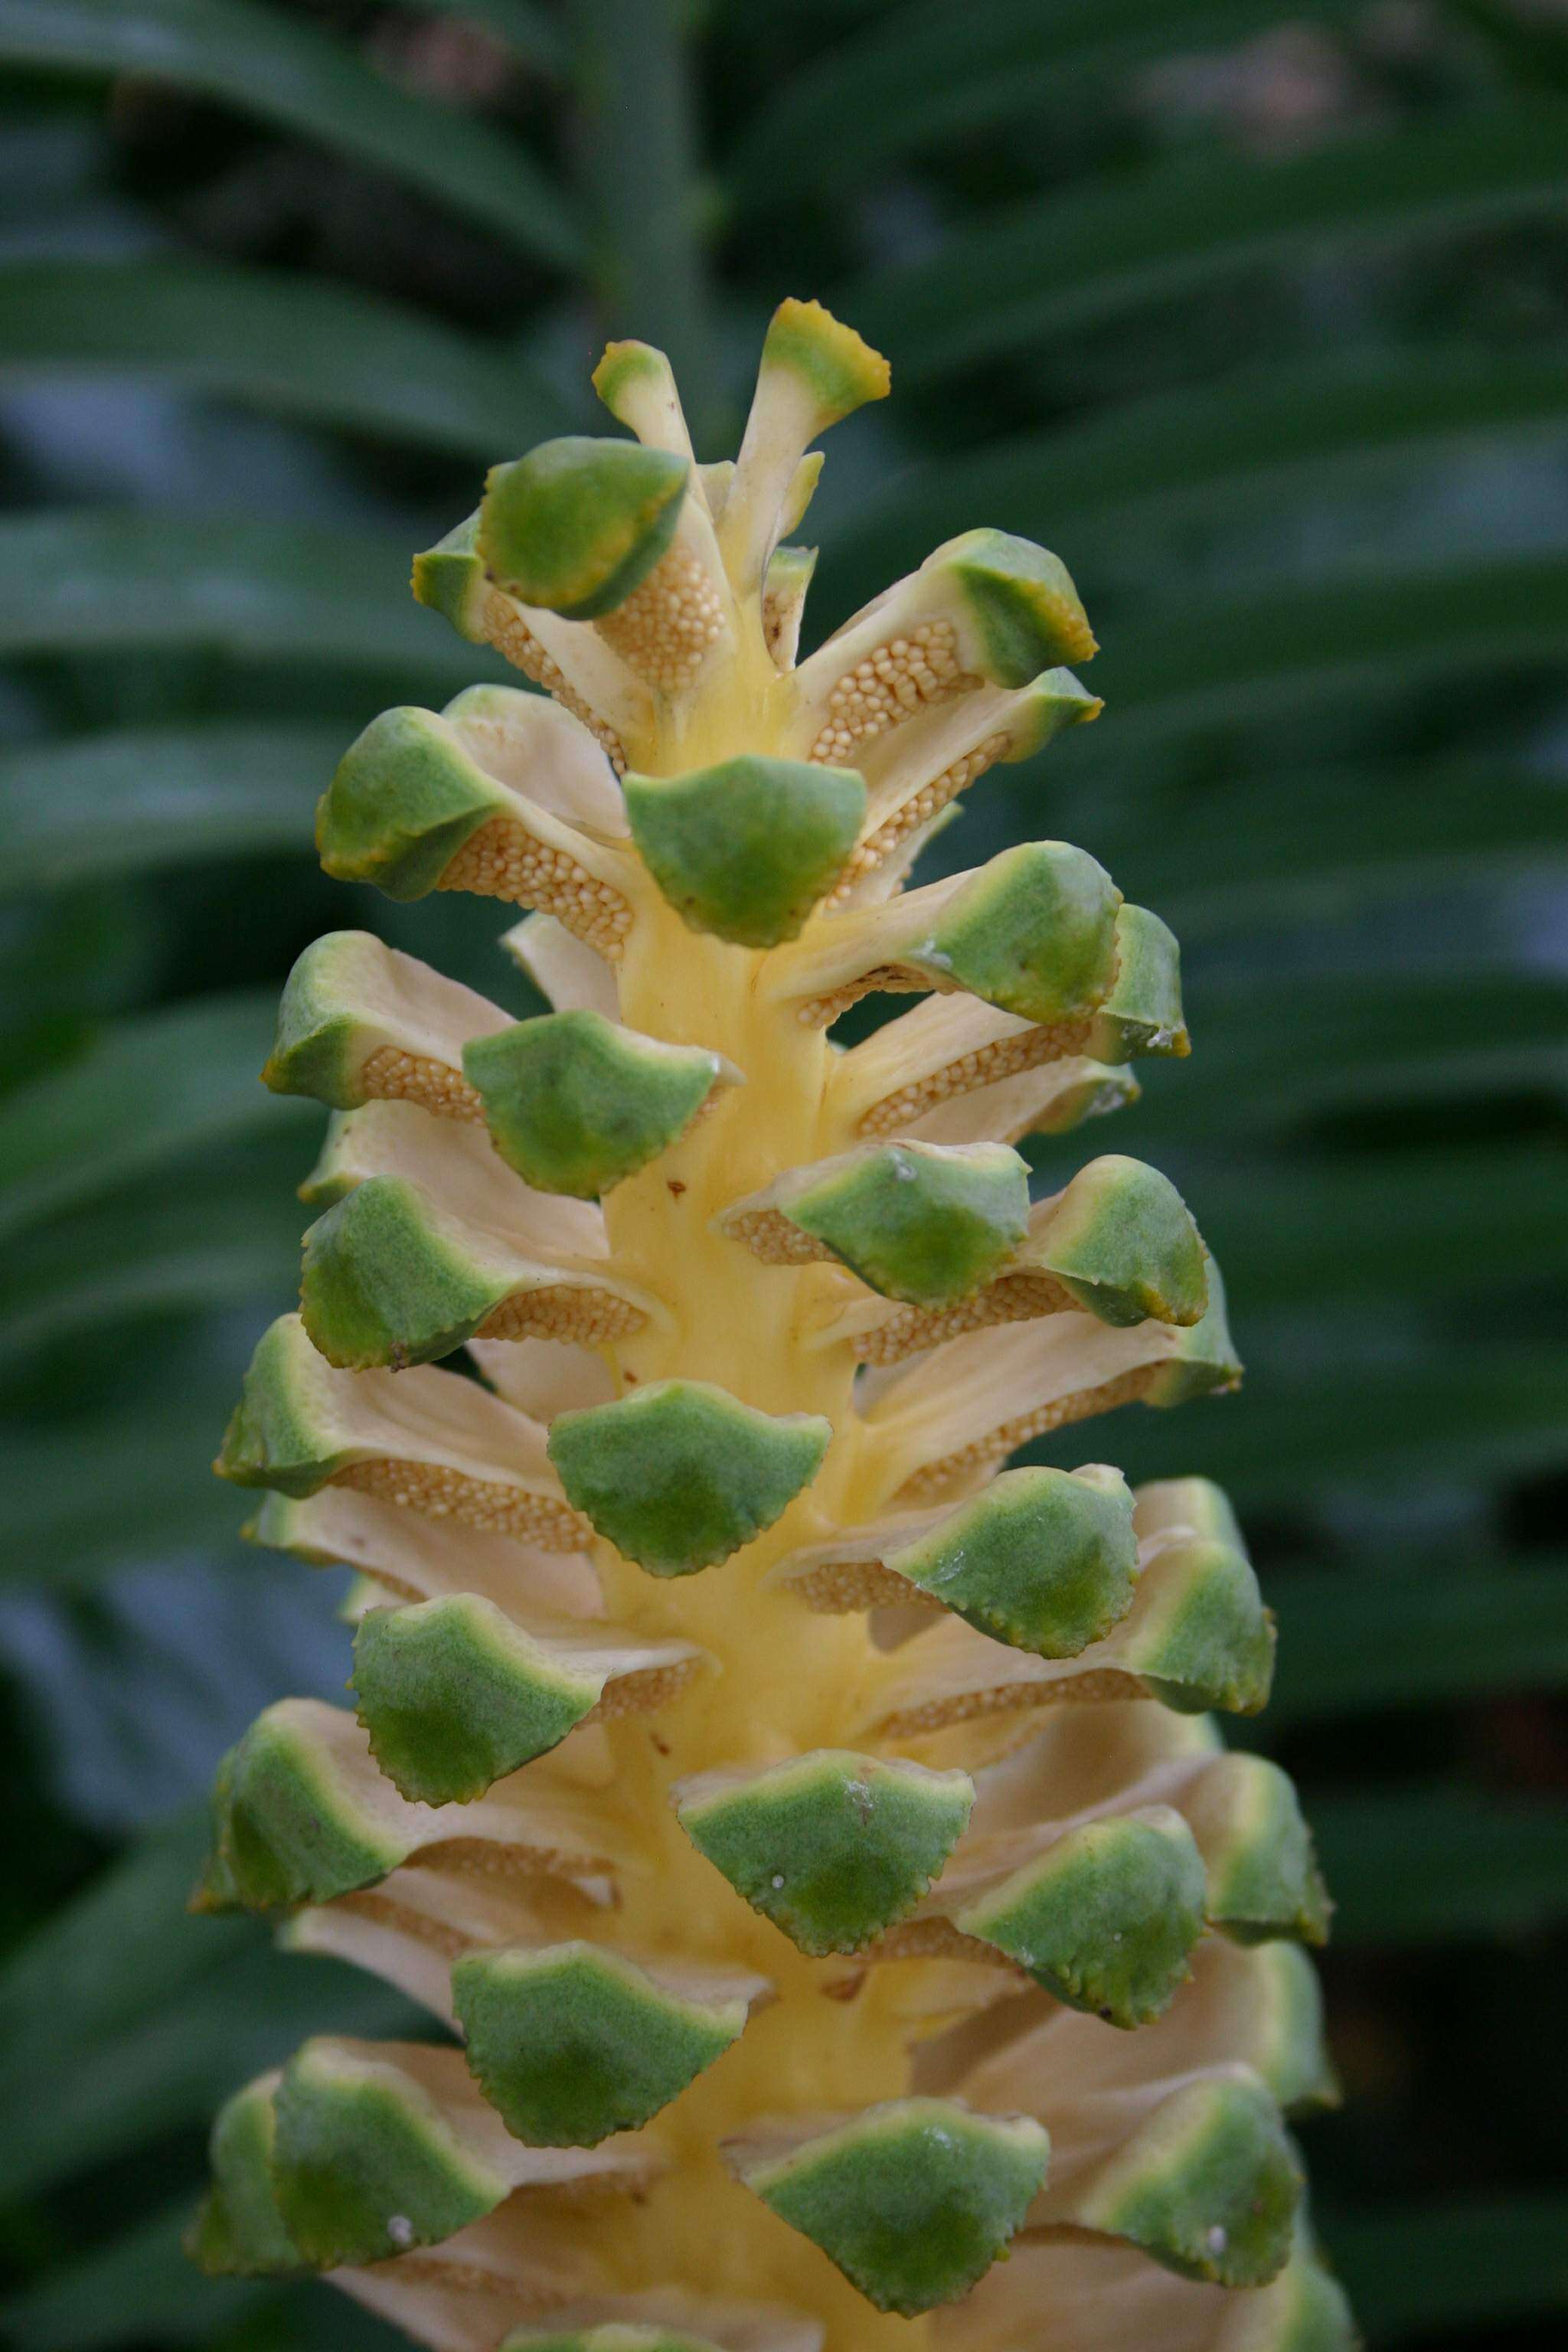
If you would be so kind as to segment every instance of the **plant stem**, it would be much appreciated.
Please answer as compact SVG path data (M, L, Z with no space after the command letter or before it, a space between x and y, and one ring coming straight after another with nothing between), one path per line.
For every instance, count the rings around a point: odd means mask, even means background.
M636 331L668 352L688 400L689 424L700 446L712 435L722 411L712 364L707 263L701 229L694 100L689 71L686 0L571 0L579 124L579 171L592 214L594 288L603 323L611 335Z

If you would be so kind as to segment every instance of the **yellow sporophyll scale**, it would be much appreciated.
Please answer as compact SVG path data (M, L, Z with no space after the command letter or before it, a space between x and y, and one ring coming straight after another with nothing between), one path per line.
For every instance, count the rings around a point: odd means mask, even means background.
M416 2341L466 2352L540 2342L560 2352L972 2352L1028 2343L1048 2310L1054 2352L1138 2341L1289 2352L1309 2310L1315 2352L1350 2352L1352 2325L1306 2234L1279 2116L1330 2081L1300 1944L1327 1916L1289 1784L1234 1766L1205 1710L1261 1704L1274 1639L1233 1515L1205 1481L1173 1478L1132 1495L1094 1446L1079 1470L1003 1469L1019 1444L1132 1402L1164 1406L1236 1384L1218 1276L1163 1178L1110 1160L1030 1213L1017 1136L1068 1130L1137 1094L1121 1064L1184 1048L1174 941L1078 849L1041 843L905 895L906 868L978 779L1100 708L1068 670L1095 642L1058 558L994 529L964 534L797 663L812 551L792 546L829 424L888 391L888 363L816 303L789 300L774 317L738 458L699 466L663 354L614 343L595 383L624 440L573 440L493 467L479 510L415 563L419 602L504 656L568 717L522 724L516 694L399 718L372 747L444 746L441 793L404 758L395 808L359 753L332 818L373 883L465 889L535 910L510 944L553 1008L532 1025L358 932L302 968L268 1081L338 1106L304 1307L261 1342L217 1467L267 1497L257 1539L356 1571L360 1711L295 1701L268 1710L222 1767L199 1907L279 1910L290 1944L372 1968L431 2012L439 2044L316 2042L225 2107L194 2252L216 2272L322 2271ZM839 1010L879 989L922 1000L850 1053L826 1034ZM331 1209L369 1181L384 1216ZM454 767L452 729L493 768ZM416 1361L469 1332L445 1370Z

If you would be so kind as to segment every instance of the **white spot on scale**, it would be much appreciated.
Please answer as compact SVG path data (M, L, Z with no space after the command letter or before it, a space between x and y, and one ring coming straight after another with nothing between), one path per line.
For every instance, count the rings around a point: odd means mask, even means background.
M775 1874L773 1877L771 1883L772 1886L775 1891L783 1889L786 1881L783 1874Z
M1224 2254L1228 2245L1228 2236L1225 2226L1215 2224L1206 2231L1205 2242L1210 2252L1217 2257Z
M405 2249L413 2245L415 2235L414 2226L409 2217L402 2214L394 2214L387 2221L387 2234L394 2243L401 2249Z

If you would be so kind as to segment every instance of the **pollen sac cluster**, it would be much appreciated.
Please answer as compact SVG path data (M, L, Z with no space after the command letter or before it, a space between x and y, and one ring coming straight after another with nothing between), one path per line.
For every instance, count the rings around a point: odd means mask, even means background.
M616 431L560 439L492 468L475 512L415 562L416 597L530 682L384 713L344 753L317 820L326 870L403 901L459 888L512 908L491 1001L358 929L317 940L288 981L266 1084L325 1106L299 1302L261 1340L216 1466L258 1496L253 1539L349 1577L349 1703L279 1698L222 1762L196 1908L272 1914L287 1944L373 1969L429 2014L420 2038L381 2044L321 2035L223 2107L192 2254L217 2274L321 2273L439 2352L1348 2352L1352 2321L1308 2231L1291 2116L1332 2098L1311 1963L1331 1910L1290 1780L1218 1727L1267 1703L1275 1634L1230 1504L1206 1479L1013 1460L1021 1446L1127 1403L1163 1409L1237 1385L1220 1273L1172 1181L1134 1157L1089 1155L1041 1192L1024 1150L1134 1098L1137 1058L1187 1054L1175 940L1083 849L1047 837L941 880L910 879L921 849L994 765L1028 760L1100 708L1070 670L1097 647L1059 559L995 528L965 532L797 660L812 551L796 544L827 425L889 389L887 364L816 304L787 301L773 318L738 457L699 464L663 355L613 343L594 379ZM829 1034L846 1007L876 995L890 1015L848 1047Z

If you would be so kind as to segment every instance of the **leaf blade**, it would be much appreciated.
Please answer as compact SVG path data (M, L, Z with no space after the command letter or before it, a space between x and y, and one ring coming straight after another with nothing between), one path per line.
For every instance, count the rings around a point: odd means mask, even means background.
M976 514L1006 513L1012 529L1065 550L1080 578L1100 559L1120 557L1130 537L1177 521L1245 519L1261 497L1313 502L1489 436L1515 440L1568 426L1565 355L1554 349L1499 352L1447 344L1368 352L1234 373L1215 382L1119 404L1106 414L1003 440L900 475L823 553L815 592L835 610L858 608L885 579L918 565L931 546L968 527Z
M446 695L475 678L513 676L485 652L451 636L435 616L416 607L407 594L408 549L399 537L240 518L123 509L88 509L14 515L0 521L0 654L88 653L101 648L198 647L241 660L276 659L405 672L414 690Z
M1568 2197L1545 2191L1498 2197L1452 2198L1331 2216L1325 2221L1325 2236L1359 2316L1377 2342L1394 2342L1426 2330L1447 2332L1471 2321L1501 2320L1568 2308Z
M1289 264L1321 241L1362 246L1496 221L1568 200L1568 108L1543 99L1500 105L1431 124L1345 135L1304 155L1257 163L1222 153L1159 163L1130 184L1026 201L952 236L931 258L868 277L843 292L844 314L918 383L999 358L1005 352L1214 281L1241 268Z
M990 131L1028 113L1085 77L1121 72L1173 48L1225 44L1279 21L1275 0L1189 0L1174 19L1166 0L937 0L831 48L785 81L745 127L728 162L737 202L749 208L825 192L839 194L900 160L953 137ZM1314 0L1303 16L1330 24L1354 12L1345 1ZM877 106L865 103L868 89L877 91Z
M299 847L309 842L316 798L344 747L343 730L331 726L215 724L203 727L122 730L31 744L0 761L0 898L202 861Z
M18 381L114 372L223 394L304 415L311 420L450 451L488 463L566 426L564 407L518 362L404 306L322 278L259 271L186 259L102 259L52 256L46 261L14 259L0 263L0 380Z
M1325 1874L1336 1901L1335 1939L1347 1943L1400 1945L1519 1935L1561 1920L1568 1911L1568 1804L1489 1800L1466 1789L1424 1788L1316 1799L1310 1814Z
M107 1030L78 1061L13 1093L0 1109L0 1234L13 1234L45 1215L100 1196L118 1183L238 1134L303 1127L299 1109L266 1093L257 1075L269 1045L275 1007L269 994L243 992L201 999L123 1022Z
M1560 1558L1541 1563L1529 1555L1505 1565L1424 1566L1418 1575L1354 1570L1291 1570L1270 1580L1268 1596L1280 1619L1280 1649L1267 1724L1275 1729L1368 1710L1445 1703L1509 1687L1551 1689L1568 1682L1568 1563Z
M391 85L324 32L249 0L0 0L0 56L13 62L78 71L149 75L198 90L242 112L269 120L419 189L521 247L559 266L581 261L583 241L569 209L526 152L481 121L450 112Z

